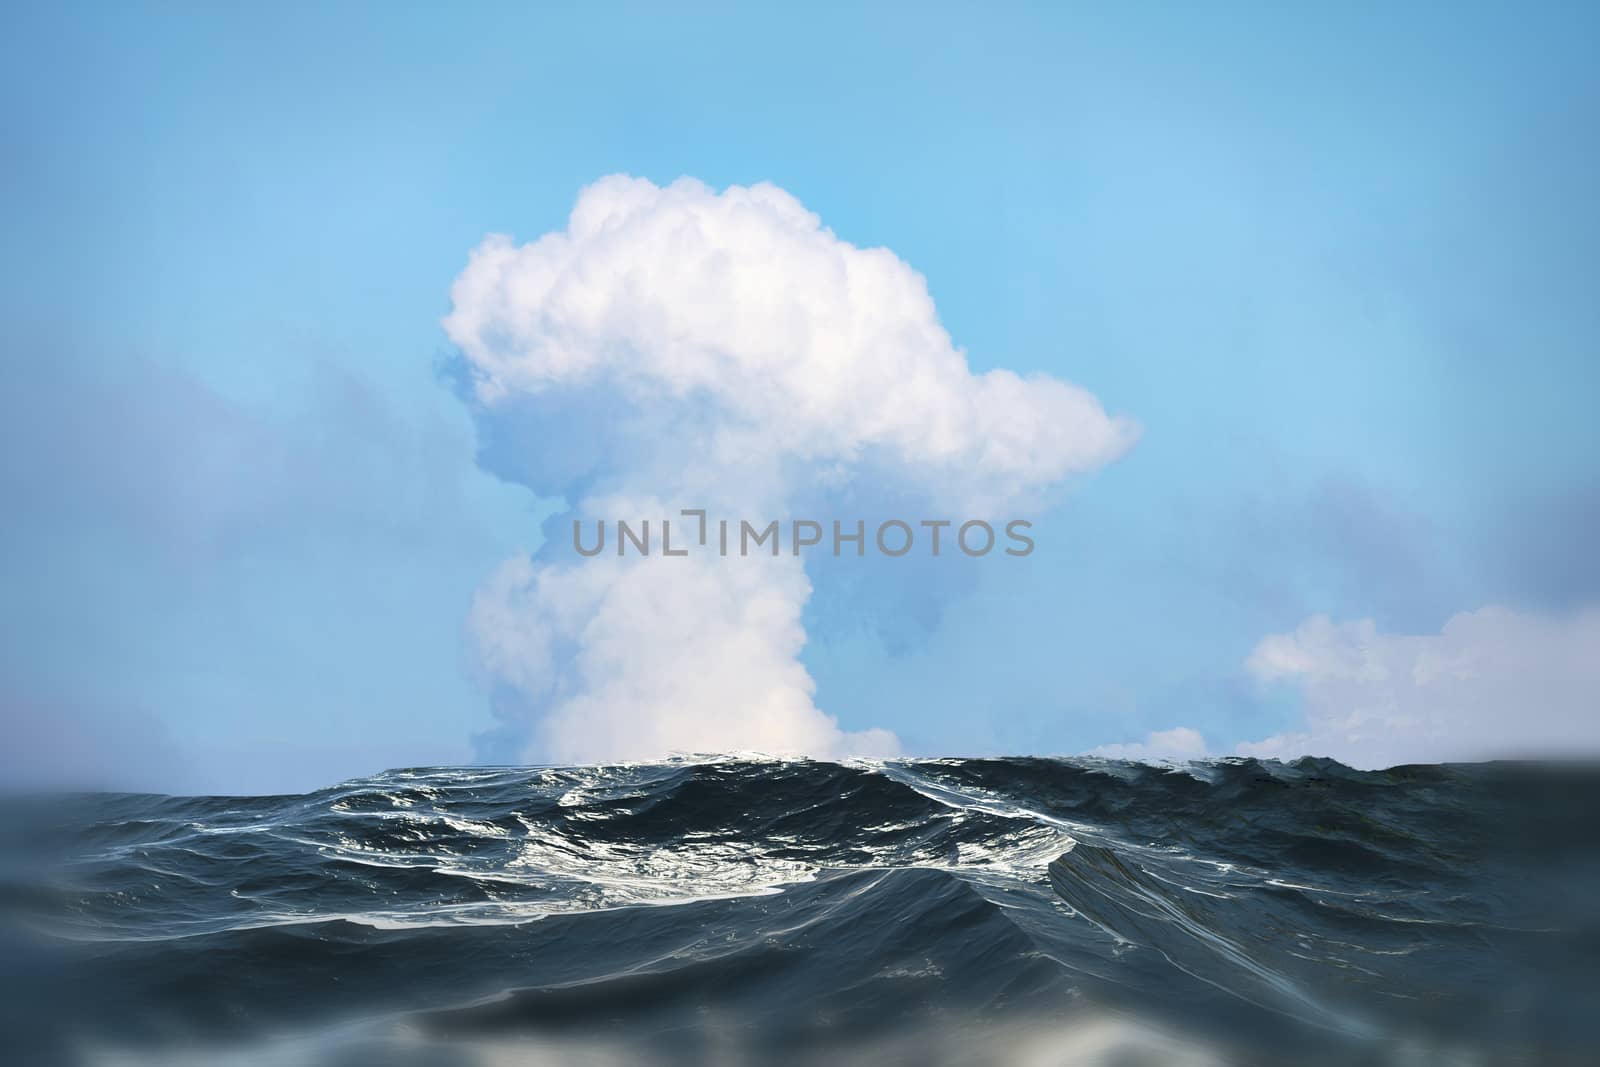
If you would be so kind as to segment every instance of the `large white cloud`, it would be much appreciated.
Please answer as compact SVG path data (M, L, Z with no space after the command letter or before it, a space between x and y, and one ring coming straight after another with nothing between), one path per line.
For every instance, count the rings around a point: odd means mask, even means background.
M967 518L992 513L1120 456L1138 435L1132 422L1107 415L1088 391L1055 379L996 370L975 375L940 323L922 277L887 249L860 249L841 240L784 190L767 184L716 191L688 178L664 187L619 175L584 189L564 229L520 246L504 235L486 238L454 284L445 330L466 359L484 420L514 419L544 433L521 456L538 469L529 484L566 495L575 513L611 518L669 516L696 506L733 517L778 518L822 487L866 483L868 498L914 498ZM799 620L811 587L798 563L710 558L639 560L512 560L480 591L469 628L487 671L537 708L535 755L578 761L736 748L825 755L889 751L895 741L881 731L847 735L812 702L812 682L798 658L806 636Z
M1559 617L1531 615L1496 606L1453 616L1437 635L1381 634L1370 619L1339 624L1321 615L1309 618L1293 632L1265 637L1250 655L1246 668L1263 681L1291 681L1303 687L1306 719L1302 730L1238 746L1239 754L1285 758L1307 754L1331 756L1358 767L1503 757L1600 754L1600 609Z
M1128 420L1109 417L1091 393L1056 379L997 370L974 375L942 326L922 276L886 249L860 249L838 238L792 196L769 183L717 192L688 178L663 187L616 175L584 189L565 229L521 246L498 234L484 240L454 285L445 330L472 365L478 398L491 406L517 394L601 388L636 405L657 432L666 427L692 440L694 457L718 468L740 468L777 457L817 464L847 463L870 456L973 507L1002 501L1108 462L1129 448L1138 431ZM763 487L775 476L768 464L757 471Z

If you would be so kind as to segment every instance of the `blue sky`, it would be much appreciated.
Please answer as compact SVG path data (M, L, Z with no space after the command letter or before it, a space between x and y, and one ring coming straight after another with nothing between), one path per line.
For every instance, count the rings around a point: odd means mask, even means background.
M1264 5L1000 8L602 8L299 6L214 11L81 5L4 15L6 383L2 392L0 665L8 775L101 779L174 790L294 790L391 765L466 761L494 720L463 627L477 588L508 557L537 548L548 505L477 457L478 416L451 383L450 286L486 232L528 241L563 226L581 190L606 174L781 186L853 246L884 246L925 276L941 320L974 368L1042 372L1081 385L1144 429L1127 456L1081 480L1040 520L1036 555L953 583L932 624L907 637L822 587L807 607L805 660L822 706L848 729L888 728L910 753L1078 752L1184 726L1215 750L1296 730L1318 694L1246 668L1260 642L1321 614L1393 634L1438 635L1452 617L1492 605L1556 621L1600 598L1600 434L1594 418L1600 321L1600 75L1592 64L1593 8L1454 5L1288 12Z

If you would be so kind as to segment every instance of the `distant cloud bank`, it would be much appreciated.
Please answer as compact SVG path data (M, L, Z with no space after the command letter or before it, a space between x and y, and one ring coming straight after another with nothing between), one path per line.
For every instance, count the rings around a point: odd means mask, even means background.
M1493 606L1453 616L1436 635L1381 634L1372 620L1337 623L1324 616L1312 616L1291 633L1270 635L1259 642L1244 665L1263 684L1289 683L1302 689L1305 713L1300 729L1234 746L1231 754L1288 760L1306 755L1331 757L1360 768L1501 758L1583 756L1600 752L1600 608L1547 617ZM1144 742L1101 746L1089 755L1146 761L1180 761L1218 754L1196 730L1182 727L1150 734Z
M1452 617L1437 635L1381 634L1371 620L1338 624L1321 615L1308 619L1292 633L1269 636L1259 643L1247 661L1248 671L1263 681L1290 681L1303 687L1306 719L1303 730L1239 746L1240 754L1286 758L1307 753L1332 756L1358 767L1522 756L1558 756L1600 750L1600 609L1559 616L1539 616L1491 606Z
M1205 739L1197 730L1186 727L1178 727L1168 730L1148 733L1144 741L1100 746L1086 754L1096 757L1144 762L1178 762L1205 757L1208 753Z

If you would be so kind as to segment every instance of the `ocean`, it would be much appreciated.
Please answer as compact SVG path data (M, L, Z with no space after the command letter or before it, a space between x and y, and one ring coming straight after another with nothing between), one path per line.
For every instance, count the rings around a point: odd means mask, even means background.
M723 758L581 768L427 768L396 770L302 795L236 798L84 793L0 800L0 962L6 1029L0 1059L21 1064L1020 1063L1597 1063L1600 1051L1600 768L1579 764L1487 764L1356 771L1330 761L1229 760L1161 767L1088 759L964 759L842 763Z

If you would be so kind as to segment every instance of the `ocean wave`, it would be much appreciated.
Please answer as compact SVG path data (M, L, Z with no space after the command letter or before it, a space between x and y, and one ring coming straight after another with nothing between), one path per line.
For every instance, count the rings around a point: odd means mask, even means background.
M7 812L0 892L7 996L35 1063L145 1056L273 1056L317 1046L299 1061L349 1062L350 1047L387 1049L393 1062L464 1062L594 1044L596 1032L637 1062L737 1048L739 1059L831 1057L842 1047L904 1051L912 1033L1050 1034L1067 1048L1091 1034L1149 1035L1113 1048L1183 1047L1227 1060L1376 1061L1453 1054L1580 1059L1600 1046L1591 1010L1600 926L1589 894L1600 860L1593 818L1600 777L1592 768L1436 767L1361 773L1328 761L1228 761L1161 767L1097 760L1028 759L820 762L720 758L585 768L423 768L392 771L300 796L225 799L93 794ZM916 1054L924 1062L960 1044L950 1037ZM988 1050L1021 1047L996 1035Z

